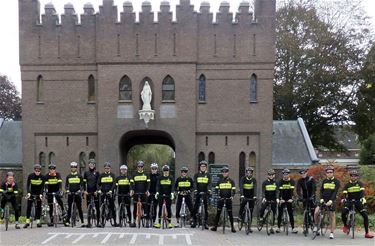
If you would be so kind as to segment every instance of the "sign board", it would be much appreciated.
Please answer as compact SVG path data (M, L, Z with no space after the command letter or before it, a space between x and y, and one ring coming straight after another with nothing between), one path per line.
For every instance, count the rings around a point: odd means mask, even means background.
M221 171L223 167L229 167L229 165L227 164L209 164L209 172L211 180L212 188L211 186L212 191L212 195L210 203L216 207L217 201L219 198L219 197L215 190L215 187L217 183L222 176Z

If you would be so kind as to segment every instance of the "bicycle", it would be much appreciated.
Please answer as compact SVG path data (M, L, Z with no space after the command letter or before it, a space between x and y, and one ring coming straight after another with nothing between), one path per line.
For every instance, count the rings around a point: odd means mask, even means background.
M122 198L120 205L119 214L119 223L120 227L126 227L128 222L126 211L126 205L129 205L125 203L126 198L129 198L129 195L123 195L119 194L118 197L118 199Z
M57 193L53 192L51 193L46 194L48 195L52 195L53 199L52 206L53 211L52 215L53 217L53 221L54 227L57 227L58 221L62 221L63 216L62 215L62 210L60 206L57 201L56 197Z
M205 217L204 200L204 196L207 196L207 193L205 192L201 192L199 193L200 197L198 211L196 215L198 223L198 227L202 226L202 230L206 229L205 228Z
M154 200L155 202L154 196L155 196L154 194L150 194L151 198L151 202L149 206L149 212L148 227L152 227L152 226L154 222L154 216L156 217L154 213L155 205Z
M291 203L293 202L286 201L282 202L285 203L285 204L282 210L282 220L283 232L285 232L287 236L289 232L289 227L290 221L289 214L287 208L286 203ZM280 209L282 203L280 203L279 206Z
M162 210L161 209L162 213L161 215L162 223L162 229L166 229L168 226L169 221L168 218L168 214L167 210L166 199L168 196L164 194L161 196L163 197Z
M6 203L3 211L3 215L2 216L4 220L5 228L6 232L8 229L10 217L10 210L9 205L10 201L9 201L7 202ZM4 194L3 194L2 197L3 200L6 195Z
M32 195L28 198L25 199L28 200L32 200L32 204L30 216L30 228L34 227L33 226L33 224L35 220L36 213L37 199L40 199L40 195Z
M184 191L182 192L181 192L178 194L182 196L182 199L180 211L180 217L181 219L180 224L180 228L186 227L187 212L186 205L187 207L185 200L185 196L189 195L188 194L188 192Z
M225 230L227 221L228 213L226 205L226 201L228 200L232 200L233 198L231 197L229 198L221 198L219 199L223 201L223 206L222 211L223 215L222 219L223 233L224 234L225 234Z
M71 227L75 227L76 225L77 219L78 221L77 214L77 206L76 204L75 197L81 195L81 191L77 191L75 192L71 192L68 194L72 196L71 213Z
M305 237L308 235L309 228L312 232L313 230L314 225L313 224L313 220L311 214L311 206L310 202L313 201L313 198L309 198L311 199L304 199L300 200L303 204L307 203L306 204L303 214L303 233Z
M317 229L314 233L313 231L312 240L314 240L319 234L323 236L324 236L330 224L330 215L329 206L327 206L323 204L319 212L319 214L318 218L319 222L315 224L317 224ZM328 217L327 221L326 218L326 217Z
M112 194L113 193L108 192L104 194L103 193L104 197L103 201L100 207L101 223L102 227L104 228L108 219L110 222L111 226L114 226L114 219L111 212L109 208L109 201L108 196Z
M245 205L244 210L241 216L242 217L238 219L238 227L239 231L241 231L244 225L245 227L245 231L247 235L251 232L252 219L253 215L249 206L249 202L251 202L255 200L251 198L242 198L241 202L245 201L246 203L246 207Z
M274 221L276 216L273 212L271 206L271 204L276 203L276 201L266 201L267 204L265 209L264 211L263 218L260 218L258 212L258 221L257 226L258 231L261 231L264 225L266 226L266 230L268 237L272 232L273 234L272 226L274 225ZM271 212L272 212L272 216L270 216Z
M135 195L137 199L136 208L136 225L139 229L142 225L143 228L146 224L144 213L143 205L141 200L141 196L145 194L143 193L136 193Z
M355 204L356 200L354 199L353 199L347 203L351 204L349 212L347 219L347 225L349 229L347 233L348 234L350 234L350 230L352 233L351 238L354 239L355 235L355 214L356 216Z
M99 224L99 221L97 221L97 213L95 203L95 197L94 199L95 193L88 193L89 199L87 215L88 227L95 225L95 226Z

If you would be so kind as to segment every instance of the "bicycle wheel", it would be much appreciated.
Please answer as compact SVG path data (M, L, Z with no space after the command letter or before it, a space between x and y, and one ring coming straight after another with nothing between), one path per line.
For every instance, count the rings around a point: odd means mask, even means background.
M76 205L74 201L71 206L72 206L71 211L72 211L71 214L72 212L71 219L71 227L75 227L76 223L76 211L77 213L76 209Z
M251 226L252 222L251 218L252 218L251 210L247 208L246 209L245 218L245 222L246 234L248 235L251 231Z
M267 213L265 217L264 217L266 228L267 235L270 235L271 233L271 232L273 221L271 214L271 211L267 211Z
M284 208L283 213L283 229L286 234L287 235L288 235L289 229L289 219L287 209Z
M93 208L91 204L89 204L87 214L87 226L90 227L93 225Z
M222 220L223 227L223 234L225 234L226 223L226 219L227 215L226 207L224 207L223 212L223 222Z
M58 217L57 209L57 205L55 202L53 205L53 221L54 227L57 227Z
M239 231L241 231L244 224L245 217L244 215L246 212L245 211L241 214L240 214L237 220L238 228Z
M351 225L352 239L354 239L355 233L355 213L353 213L355 212L351 213Z
M104 204L102 204L100 208L101 221L100 222L102 227L104 228L106 224L106 205Z
M321 234L323 237L326 233L329 225L329 213L326 211L324 211L322 216L321 217L320 226ZM328 224L327 222L328 220Z
M32 204L31 213L30 218L31 216L30 226L32 229L33 225L35 218L35 212L36 210L35 205L36 201L34 200Z
M6 231L8 230L9 220L9 206L7 203L4 209L4 213L5 227Z
M306 210L304 210L303 217L304 218L303 225L303 233L305 237L308 235L309 225L309 212Z
M257 223L257 227L258 231L261 231L263 227L264 221L261 221L261 218L258 210Z
M125 219L126 219L125 213L124 211L124 207L123 203L121 203L119 211L119 226L121 227L125 227L126 225Z
M203 200L202 203L201 212L200 217L201 215L200 221L202 229L203 231L205 228L205 211L203 203Z
M166 209L166 205L167 204L163 203L162 208L162 229L166 229L167 227Z

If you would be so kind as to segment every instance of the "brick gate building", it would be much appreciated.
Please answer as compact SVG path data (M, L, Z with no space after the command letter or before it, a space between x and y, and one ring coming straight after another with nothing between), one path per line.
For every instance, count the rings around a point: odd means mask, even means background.
M203 2L196 13L189 0L181 0L176 9L176 21L172 20L169 3L162 2L155 22L150 2L143 2L138 22L130 2L124 2L118 20L118 7L114 5L113 0L104 0L97 13L91 4L86 4L79 23L73 5L65 4L65 13L58 17L52 4L47 4L42 15L38 0L19 0L20 50L20 59L22 78L22 91L23 121L22 125L24 176L31 172L33 163L55 162L65 177L69 169L68 163L84 158L95 157L100 164L106 161L119 165L126 161L127 151L136 144L151 143L167 144L175 150L177 169L183 164L195 170L199 159L206 159L214 163L229 163L236 181L246 165L255 165L258 178L272 164L272 112L273 92L272 85L275 57L275 0L255 0L254 13L250 12L249 3L242 1L236 14L229 13L229 3L222 2L214 24L209 3ZM156 117L147 126L137 115L142 106L140 92L146 79L150 83L153 93L151 105Z

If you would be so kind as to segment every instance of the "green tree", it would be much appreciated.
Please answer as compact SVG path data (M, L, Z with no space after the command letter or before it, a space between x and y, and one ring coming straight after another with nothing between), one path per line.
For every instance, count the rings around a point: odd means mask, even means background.
M298 117L303 118L315 146L324 146L328 148L340 149L345 148L335 139L333 125L342 124L351 121L348 113L353 106L357 90L361 84L360 73L365 56L368 39L366 24L366 19L360 17L349 20L356 23L359 30L348 29L346 25L340 25L330 19L332 23L326 21L325 11L319 9L315 1L284 1L283 5L278 8L276 20L276 58L274 92L274 119L281 120L292 120ZM343 11L337 8L338 12Z
M373 45L372 48L368 54L366 62L363 69L363 74L362 72L364 82L361 86L358 92L357 97L357 102L356 106L352 111L352 118L355 123L353 129L358 135L360 141L364 141L369 136L375 133L375 45Z
M3 75L0 75L0 118L8 119L17 120L21 119L21 99L17 90L13 82L10 81L7 76Z
M360 153L360 164L364 165L368 165L370 164L375 165L375 134L371 134L367 139L362 142L362 145Z

